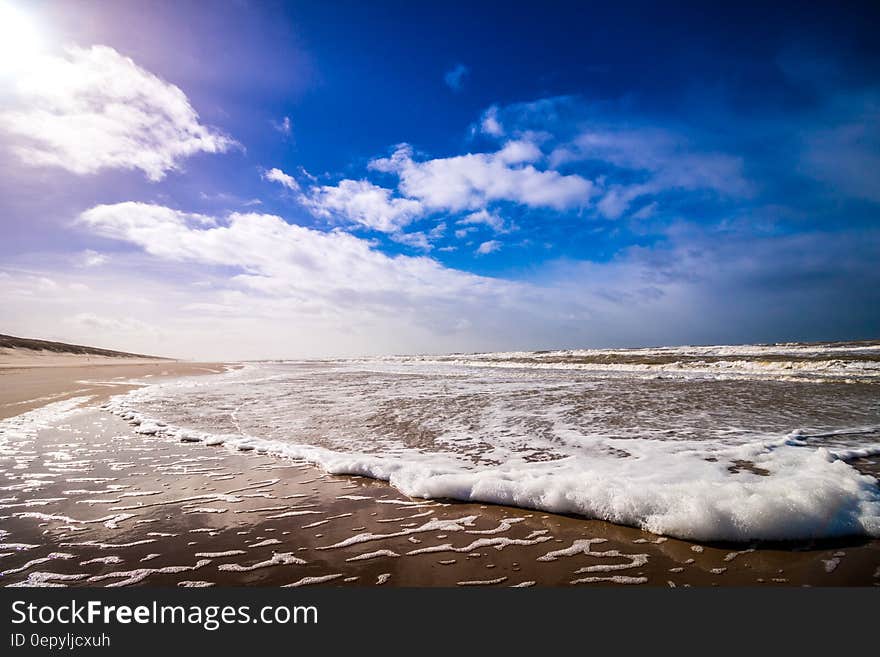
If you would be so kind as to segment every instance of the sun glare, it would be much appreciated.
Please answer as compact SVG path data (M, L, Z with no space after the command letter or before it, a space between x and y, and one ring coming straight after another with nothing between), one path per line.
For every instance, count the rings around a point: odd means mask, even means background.
M23 66L40 51L43 46L43 39L33 19L25 13L10 3L0 0L0 72L5 72L17 70Z

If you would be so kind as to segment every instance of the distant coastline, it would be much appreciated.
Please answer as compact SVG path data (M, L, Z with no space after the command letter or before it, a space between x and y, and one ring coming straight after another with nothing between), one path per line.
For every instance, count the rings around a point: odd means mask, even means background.
M0 334L0 350L22 349L32 351L51 352L57 354L66 354L89 355L117 358L134 358L156 360L175 360L165 357L141 354L119 351L89 346L52 341L18 337L4 334Z

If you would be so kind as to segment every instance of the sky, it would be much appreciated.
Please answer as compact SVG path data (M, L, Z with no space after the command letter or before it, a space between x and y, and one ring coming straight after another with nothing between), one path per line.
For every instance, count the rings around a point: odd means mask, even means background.
M363 2L0 0L0 333L197 359L289 358L386 354L880 338L880 50L877 4L761 3Z

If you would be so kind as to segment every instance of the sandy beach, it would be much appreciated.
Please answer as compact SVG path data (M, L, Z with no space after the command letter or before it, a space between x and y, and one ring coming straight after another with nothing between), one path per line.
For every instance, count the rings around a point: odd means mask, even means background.
M78 396L90 396L92 402L102 401L111 395L124 392L138 386L126 382L137 379L147 382L153 378L196 375L202 373L214 373L222 371L223 367L215 364L187 363L171 361L124 361L118 358L102 364L84 363L82 358L72 357L63 364L8 365L0 360L0 419L11 417L44 405Z
M138 428L100 407L112 395L168 377L223 371L223 365L165 361L0 369L0 431L0 585L130 586L324 585L333 586L579 586L591 585L704 586L880 586L880 541L861 538L806 544L702 544L678 540L604 522L510 507L408 498L384 482L361 477L329 475L306 463L138 433Z

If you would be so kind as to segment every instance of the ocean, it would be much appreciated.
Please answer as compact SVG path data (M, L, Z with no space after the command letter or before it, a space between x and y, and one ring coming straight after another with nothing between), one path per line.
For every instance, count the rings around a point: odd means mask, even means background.
M406 495L503 504L600 519L674 537L703 541L804 540L843 536L880 536L880 491L875 477L880 446L880 342L830 343L491 353L328 360L255 362L222 374L187 378L143 387L109 401L108 408L134 424L140 433L256 451L313 463L331 473L360 475L386 480Z

